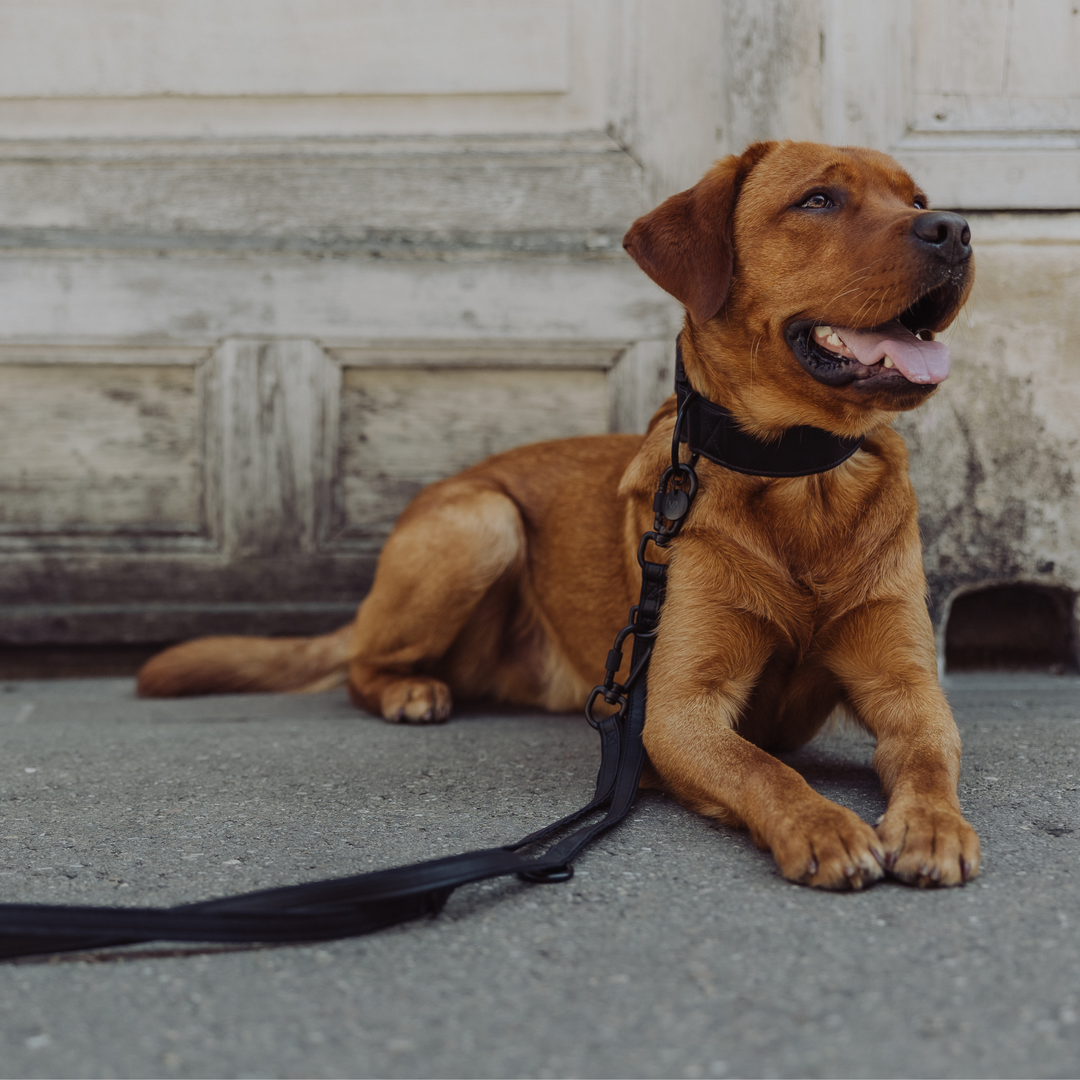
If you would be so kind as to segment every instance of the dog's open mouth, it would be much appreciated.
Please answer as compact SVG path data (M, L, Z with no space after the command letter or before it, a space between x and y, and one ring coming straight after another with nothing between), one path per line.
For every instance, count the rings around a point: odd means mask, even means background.
M928 392L947 378L950 368L950 353L946 345L933 339L926 325L940 322L944 298L929 294L891 320L871 328L849 328L806 319L795 321L787 327L785 333L789 346L805 370L818 381L830 386L857 385L861 388L912 385Z

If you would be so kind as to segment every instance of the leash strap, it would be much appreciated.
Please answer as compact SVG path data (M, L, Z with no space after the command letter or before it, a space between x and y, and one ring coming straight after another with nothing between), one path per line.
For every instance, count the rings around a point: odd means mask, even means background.
M0 904L0 958L101 948L159 940L202 942L247 942L280 943L326 940L359 935L440 911L453 890L458 886L515 873L531 882L560 882L572 878L572 859L593 839L622 820L633 804L643 762L641 728L644 718L644 683L626 716L614 717L601 726L602 757L595 795L587 806L512 845L470 852L371 873L254 892L170 908L145 908ZM536 858L520 854L518 849L541 841L606 806L608 811L601 821L579 829Z
M253 892L167 908L17 904L0 904L0 959L113 947L159 940L228 943L301 943L357 936L440 911L455 887L512 874L532 883L560 883L573 877L573 861L584 847L623 819L634 804L644 761L642 737L646 700L646 672L664 592L666 566L643 562L642 595L608 660L617 655L609 686L596 688L618 706L615 712L597 719L593 714L597 690L590 699L588 719L601 735L601 760L593 798L582 808L508 846L474 851L375 872ZM607 813L597 822L580 827L537 856L522 855L520 850L538 845L605 808ZM613 682L621 664L621 643L631 632L635 638L628 679L622 686Z
M634 803L644 755L640 732L644 721L644 683L642 679L625 714L606 718L600 725L602 756L594 797L585 807L509 846L476 851L365 874L260 891L168 908L144 908L10 904L0 904L0 958L103 948L152 941L291 943L350 937L439 912L455 887L513 873L531 882L560 882L572 878L572 861L588 843L623 819ZM606 806L608 811L600 821L576 830L539 856L528 857L517 850L540 842Z

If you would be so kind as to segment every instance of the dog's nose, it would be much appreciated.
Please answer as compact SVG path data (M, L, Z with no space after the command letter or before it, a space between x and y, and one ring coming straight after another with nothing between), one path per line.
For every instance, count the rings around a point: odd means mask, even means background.
M934 248L939 255L951 264L962 261L971 256L970 237L970 228L967 221L960 215L948 212L925 212L915 218L912 227L912 233L919 242Z

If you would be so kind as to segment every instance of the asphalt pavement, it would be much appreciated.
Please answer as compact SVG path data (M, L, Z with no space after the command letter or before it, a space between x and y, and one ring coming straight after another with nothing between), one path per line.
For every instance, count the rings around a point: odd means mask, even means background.
M628 821L581 857L571 883L529 886L514 879L458 889L441 915L347 941L285 948L156 945L0 964L0 1077L557 1077L1080 1076L1080 824L1078 818L1080 678L974 675L948 681L965 744L961 803L983 839L983 875L961 890L920 891L889 882L855 895L824 894L787 883L743 834L698 818L659 794L644 794ZM353 710L343 694L135 701L129 679L0 683L0 901L163 905L372 869L510 841L584 802L599 756L595 735L579 717L469 711L438 727L391 726ZM883 809L866 736L842 728L787 758L817 789L873 821Z

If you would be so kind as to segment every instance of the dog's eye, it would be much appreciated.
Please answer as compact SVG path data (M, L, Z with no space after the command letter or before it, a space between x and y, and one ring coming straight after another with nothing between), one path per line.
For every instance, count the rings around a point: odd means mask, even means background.
M822 193L816 193L806 198L800 205L801 208L816 209L825 209L833 207L835 204L828 196Z
M916 209L922 211L927 209L926 200L917 197L914 201L913 206Z

